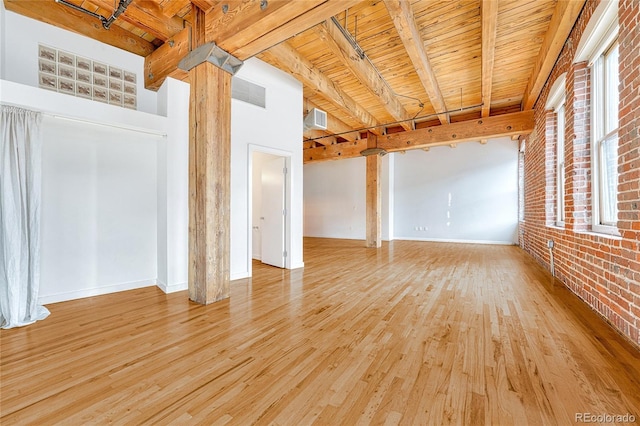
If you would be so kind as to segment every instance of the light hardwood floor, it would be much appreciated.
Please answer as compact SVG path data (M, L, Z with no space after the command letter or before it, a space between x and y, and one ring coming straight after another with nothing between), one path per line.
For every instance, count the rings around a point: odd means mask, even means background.
M395 241L377 250L364 248L364 241L305 239L305 270L287 271L254 264L254 278L232 282L230 300L203 307L189 302L186 292L165 295L155 287L50 305L51 317L32 326L1 331L1 425L11 424L238 424L322 425L391 424L573 424L577 413L634 415L640 419L640 353L517 247Z

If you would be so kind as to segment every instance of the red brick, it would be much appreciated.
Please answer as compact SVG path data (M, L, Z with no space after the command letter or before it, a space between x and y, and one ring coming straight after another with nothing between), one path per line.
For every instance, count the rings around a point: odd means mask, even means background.
M581 36L599 1L588 0L569 37L572 42L565 45L535 107L535 128L532 137L527 137L527 152L520 166L526 189L524 200L525 222L519 223L520 246L548 269L549 265L547 239L555 240L554 254L555 268L562 282L640 348L640 77L640 57L637 53L640 49L640 0L620 0L619 7L620 84L619 121L619 172L618 225L622 239L590 234L592 213L590 135L590 85L589 70L586 63L572 64ZM567 94L565 139L566 183L566 226L564 230L547 227L555 221L555 117L544 109L550 87L561 74L566 72Z

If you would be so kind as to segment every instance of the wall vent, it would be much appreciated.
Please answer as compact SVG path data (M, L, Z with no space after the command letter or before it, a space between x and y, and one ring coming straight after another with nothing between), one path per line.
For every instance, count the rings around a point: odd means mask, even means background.
M309 112L304 119L304 129L316 129L327 130L327 114L326 112L316 108L312 108Z
M232 77L232 98L238 100L257 106L264 108L266 108L266 89L263 87L237 77Z

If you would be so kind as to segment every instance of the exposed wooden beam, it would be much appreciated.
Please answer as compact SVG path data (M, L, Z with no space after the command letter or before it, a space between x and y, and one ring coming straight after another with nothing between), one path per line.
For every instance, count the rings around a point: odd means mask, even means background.
M348 141L353 141L359 138L358 132L352 131L353 129L348 125L331 114L327 113L327 131L333 134L339 134L339 136ZM322 110L324 110L315 104L307 99L305 99L304 104L308 109L315 108Z
M280 0L274 0L266 2L266 8L261 7L264 3L257 1L244 0L238 3L234 9L229 9L226 14L219 11L210 14L207 18L207 29L210 38L214 41L223 49L236 55L238 49L266 34L285 23L294 19L327 0L309 0L293 2Z
M381 169L382 161L380 155L370 155L366 157L366 246L370 248L377 248L381 247L382 239L382 229L381 224L382 208L381 185ZM377 135L368 132L367 143L368 148L377 148Z
M142 56L146 56L155 50L155 45L115 25L109 30L105 30L97 19L57 3L53 0L30 1L20 0L4 0L5 8L10 11L89 37L107 44Z
M191 0L195 7L203 2L209 11L206 15L205 22L205 29L208 40L216 42L221 48L242 60L245 60L303 31L352 6L361 2L361 0L306 0L302 1L272 0L267 3L267 9L261 10L259 1L251 0L232 0L223 2L228 8L225 14L222 8L222 2L210 0ZM154 86L163 81L167 75L175 73L175 68L170 67L165 70L165 75L154 73Z
M191 49L190 28L185 28L145 58L144 70L145 88L152 90L158 90L168 76L178 79L183 80L188 77L188 73L177 68L179 62Z
M410 1L404 0L384 0L387 9L394 23L396 29L405 48L435 111L442 124L447 124L449 121L446 112L447 110L446 105L427 54L423 41L416 23Z
M498 0L482 0L481 6L482 22L482 104L483 102L481 117L487 117L490 115L491 97L493 74L497 28L498 8Z
M233 54L239 58L244 60L284 41L345 10L362 2L362 0L326 0L322 3L312 8L308 7L316 3L309 0L301 1L278 0L286 3L288 7L283 10L281 19L275 21L262 24L261 27L254 27L250 29L251 35L243 36L244 40L240 43L238 48L230 49ZM298 3L303 3L307 5L307 11L294 18L287 21L286 18L291 15L289 8L293 9L299 7Z
M330 134L332 133L321 130L313 129L303 131L303 136L309 139L313 139L313 141L324 146L336 144L337 142L336 137Z
M303 152L303 160L305 164L309 163L334 160L338 160L344 158L355 158L361 156L360 152L367 148L367 138L355 141L339 143L334 145L304 149Z
M525 91L522 103L522 110L528 110L532 108L537 100L570 33L584 5L586 0L558 0L547 31L541 46L530 78Z
M231 92L231 75L207 61L191 69L189 73L190 84L189 181L189 279L188 283L190 299L201 304L206 304L230 297L230 220ZM193 37L194 46L199 46L207 41L203 31L205 14L195 7Z
M368 111L358 104L338 86L335 82L330 79L291 46L287 41L273 47L265 54L270 56L273 60L279 64L281 69L287 70L291 74L303 82L303 83L350 116L365 127L373 127L379 125L378 121ZM379 131L371 130L375 133L379 133Z
M533 110L528 111L519 112L431 127L377 137L377 147L382 148L389 152L402 152L413 149L423 149L433 147L521 134L529 134L534 128L534 115ZM311 148L303 150L303 158L305 163L359 157L361 151L367 148L367 142L365 138L355 142L341 143L326 147Z
M150 1L133 1L127 8L123 14L118 17L118 19L133 25L161 40L164 41L172 37L184 28L182 19L175 17L168 17L163 14L163 10L157 3ZM114 11L114 0L91 0L91 3L110 12ZM74 3L81 5L83 1L77 0Z
M435 146L452 144L513 135L530 133L534 126L534 116L533 111L527 111L501 115L438 126L425 128L407 132L395 133L378 138L378 146L390 152L412 149L418 149Z
M162 10L162 14L166 17L172 17L176 16L179 12L191 4L191 0L167 0L161 6Z
M401 126L406 130L412 130L411 122L405 120L410 120L412 117L405 109L398 99L374 67L370 62L362 58L356 53L351 45L336 26L333 21L328 20L314 27L314 32L329 48L332 52L352 73L360 82L365 87L373 94L395 120L402 121Z
M217 0L191 0L191 3L196 6L202 11L206 13L210 12L212 9L222 3L221 1ZM224 2L230 4L237 3L237 0L231 0L226 2Z

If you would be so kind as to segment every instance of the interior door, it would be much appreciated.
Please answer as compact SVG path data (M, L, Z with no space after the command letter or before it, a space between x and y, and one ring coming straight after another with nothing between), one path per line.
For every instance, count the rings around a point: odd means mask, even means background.
M261 208L262 248L261 259L262 263L282 268L285 268L285 192L286 161L284 157L280 157L264 162L262 170L262 187Z

